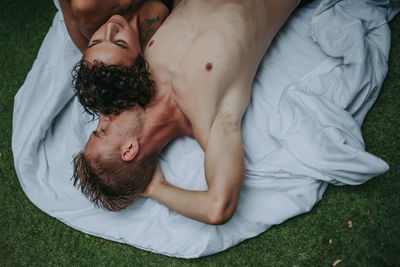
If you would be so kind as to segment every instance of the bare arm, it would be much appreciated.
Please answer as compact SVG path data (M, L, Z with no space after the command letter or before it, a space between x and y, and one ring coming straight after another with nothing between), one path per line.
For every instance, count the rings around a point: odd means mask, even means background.
M238 123L215 121L210 133L207 147L205 153L205 171L208 187L208 191L191 191L180 189L169 184L163 179L161 171L158 166L154 175L153 180L144 193L163 204L187 217L210 224L222 224L227 222L233 215L236 208L244 175L244 160L240 128L240 124Z
M147 44L158 29L168 16L169 12L168 8L160 2L156 1L150 2L152 1L146 1L141 7L138 12L140 12L139 25L139 31L141 47L144 50Z
M60 0L60 4L61 8L63 14L66 27L71 38L74 43L83 54L85 52L89 41L83 34L79 28L78 23L76 19L73 15L71 11L70 4L69 6L68 0Z

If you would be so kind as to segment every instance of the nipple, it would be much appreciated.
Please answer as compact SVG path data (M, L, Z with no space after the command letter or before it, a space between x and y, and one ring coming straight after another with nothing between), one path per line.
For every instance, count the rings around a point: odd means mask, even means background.
M213 63L208 62L205 67L207 71L211 71L212 67L213 67L212 64Z
M148 46L149 47L150 47L154 44L154 40L151 40Z

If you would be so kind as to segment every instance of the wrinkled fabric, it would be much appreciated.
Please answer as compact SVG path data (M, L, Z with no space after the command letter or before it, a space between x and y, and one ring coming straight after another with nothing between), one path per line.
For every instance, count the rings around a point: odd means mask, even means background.
M216 253L263 232L271 226L308 211L321 199L328 183L339 185L358 185L388 170L388 165L382 160L366 151L360 129L365 116L377 97L387 71L387 63L390 45L390 30L387 23L398 12L399 2L380 1L324 0L312 2L304 7L297 9L276 37L262 61L253 84L251 100L242 123L243 146L245 153L245 178L236 212L229 222L220 226L207 225L182 216L149 198L142 197L122 212L111 212L95 207L71 183L73 155L83 149L90 134L97 126L97 120L90 122L90 116L84 113L71 88L71 69L82 56L69 37L60 10L56 15L26 81L15 96L12 143L16 171L23 190L32 202L43 211L72 227L86 233L129 244L142 249L176 257L192 258ZM194 139L183 137L175 140L161 153L160 162L165 178L172 184L186 189L203 190L207 188L204 173L204 153Z

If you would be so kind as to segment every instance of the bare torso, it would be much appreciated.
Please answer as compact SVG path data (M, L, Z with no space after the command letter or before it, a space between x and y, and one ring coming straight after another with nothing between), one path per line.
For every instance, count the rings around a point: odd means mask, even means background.
M192 125L194 136L202 148L206 150L210 130L215 121L227 121L231 124L239 125L250 98L252 82L261 59L276 33L299 1L254 0L250 1L234 0L197 0L193 1L183 0L175 4L174 10L150 41L144 52L144 56L148 60L153 78L160 90L173 90L175 97L175 101Z

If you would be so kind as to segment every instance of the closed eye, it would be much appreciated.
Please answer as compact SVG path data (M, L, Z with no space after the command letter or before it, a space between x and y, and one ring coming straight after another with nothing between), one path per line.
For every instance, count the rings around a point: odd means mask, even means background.
M87 47L89 48L93 47L93 46L102 42L102 40L101 40L95 39L97 40L93 40L92 43Z
M123 40L119 39L120 40L115 40L114 43L115 44L119 46L124 49L125 49L129 48L127 47L127 43Z
M115 45L120 47L124 49L128 49L127 43L123 40L122 40L118 39L120 40L116 40L112 43ZM93 40L91 44L87 47L90 48L102 42L102 40L96 40L98 39L94 40Z

